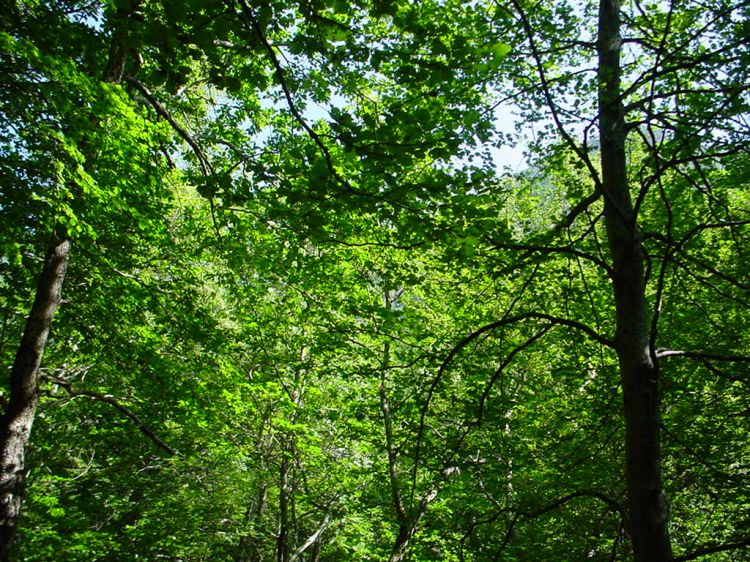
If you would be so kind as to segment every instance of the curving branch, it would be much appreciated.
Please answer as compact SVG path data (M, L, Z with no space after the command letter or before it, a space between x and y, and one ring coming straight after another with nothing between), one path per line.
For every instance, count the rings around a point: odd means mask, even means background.
M750 291L750 284L743 283L731 276L719 270L710 264L688 254L684 253L682 255L688 260L707 271L707 272L737 288L744 291Z
M730 354L722 354L706 352L681 350L662 348L656 350L656 358L683 357L699 361L710 361L733 362L750 363L750 356Z
M420 458L421 446L424 433L426 415L438 385L448 367L459 353L468 345L483 335L500 328L529 319L543 320L549 323L540 333L534 336L527 342L512 352L508 359L512 360L516 355L544 335L554 326L563 326L576 329L582 332L591 339L606 347L614 348L614 342L603 336L587 325L567 318L558 317L544 313L528 312L512 316L508 316L500 320L486 325L466 336L453 347L441 364L435 377L430 385L425 402L421 409L414 454L413 480L416 480L416 473ZM506 359L494 374L490 387L510 361Z
M498 242L492 242L492 249L515 250L523 250L531 253L548 254L568 254L588 261L605 270L609 276L612 274L612 269L607 263L595 256L568 246L548 246L529 244L513 244Z
M185 128L181 126L150 91L147 87L134 77L127 75L123 77L125 81L136 88L150 104L159 116L166 120L172 128L190 147L198 159L203 174L207 176L213 173L213 168L209 160L200 146Z
M578 216L586 211L596 202L601 198L602 194L601 190L597 188L588 196L577 203L566 215L564 221L557 226L554 230L560 230L563 228L570 228L573 224Z
M176 121L169 111L167 111L159 101L150 91L147 87L134 77L127 75L122 78L137 89L154 109L159 116L166 120L175 132L188 144L198 160L202 172L205 177L211 177L214 173L214 169L210 161L200 146L190 133ZM221 242L222 238L217 221L214 199L210 195L209 201L212 220L217 239Z
M245 0L237 0L240 7L240 16L249 32L258 39L272 64L277 81L282 89L289 110L296 121L318 148L322 154L329 172L336 180L342 186L348 191L363 196L369 196L370 194L357 190L336 170L331 153L319 134L307 123L297 106L290 88L287 82L284 69L272 46L266 37L259 21Z
M672 257L672 262L684 270L687 275L703 286L713 291L724 298L735 302L745 308L750 308L750 301L744 299L729 293L705 277L700 275L690 268L687 263L677 258L674 254ZM746 290L745 288L729 281L733 286ZM699 261L698 266L703 265Z
M168 456L175 456L179 453L170 447L153 432L136 414L116 400L113 396L92 391L80 391L75 389L69 381L48 375L40 375L40 379L50 382L64 389L72 398L81 397L85 397L110 404L135 424L137 428L157 446L166 452Z
M579 322L565 318L556 317L545 313L533 312L528 312L504 318L486 325L466 336L453 347L440 366L436 375L429 388L427 397L420 416L420 429L417 440L416 450L418 451L425 417L435 391L445 371L455 358L464 348L484 334L509 325L529 319L545 320L553 326L559 325L577 329L598 343L607 347L614 348L614 342L600 334L588 326Z
M486 386L480 398L476 420L473 421L473 425L478 427L482 422L486 405L493 387L504 372L506 367L515 359L515 357L530 347L540 339L546 335L553 326L548 324L538 332L529 338L523 343L515 347L506 357L495 371ZM468 427L462 436L461 441L468 435Z
M596 187L597 193L601 188L601 181L598 170L589 157L584 148L579 145L565 128L561 120L557 106L552 96L550 82L541 59L542 55L538 47L533 29L525 10L517 0L512 0L512 4L518 13L531 50L532 57L537 70L543 96L557 130L564 141L585 165Z
M317 243L322 244L334 244L347 247L367 247L390 248L398 250L411 250L424 246L425 242L418 242L410 244L398 244L386 242L361 242L357 243L353 242L349 242L331 237L331 238L322 239Z
M710 64L715 62L728 53L736 52L741 43L733 42L720 47L714 50L707 50L694 58L674 57L676 63L670 65L664 64L658 67L654 66L632 81L632 84L623 91L623 99L633 94L646 83L652 82L658 79L681 71L693 69L697 67L701 64ZM669 58L674 56L671 52Z
M462 349L482 335L493 330L529 319L544 320L554 325L564 326L578 330L594 341L607 347L614 349L615 345L613 340L601 335L592 328L580 322L566 318L539 312L525 312L496 321L483 326L477 330L466 336L449 352L439 369L439 373L442 373L449 365Z
M750 546L750 537L744 537L728 543L707 545L691 552L674 558L674 562L685 562L699 558L706 555L721 552L746 548Z
M703 223L695 226L682 237L677 243L678 248L682 248L693 238L705 230L727 228L734 228L740 226L746 226L750 225L750 220L736 220L734 221L726 221L711 223Z
M699 363L704 366L707 370L718 377L734 382L738 382L746 386L750 386L750 378L729 372L722 369L713 364L714 361L728 363L750 363L750 357L737 355L726 355L710 353L663 349L656 349L655 358L684 357L690 359Z
M580 322L539 312L528 312L506 317L501 320L487 324L466 336L453 347L440 366L437 374L430 387L422 415L421 422L423 422L425 414L435 390L446 369L464 348L484 334L515 323L530 319L545 320L553 326L563 326L579 330L596 342L606 347L614 349L614 341L603 336L590 327Z
M596 490L581 490L569 494L552 502L551 503L536 510L527 512L519 511L515 513L507 528L502 541L496 552L496 559L499 558L500 554L510 542L514 535L513 531L515 526L521 518L530 519L536 518L551 512L564 506L575 499L585 497L597 499L604 503L613 512L619 514L621 522L626 520L626 512L623 505L605 494Z
M603 493L596 490L581 490L569 494L556 500L549 504L531 512L521 513L522 516L528 518L535 518L548 513L562 507L571 501L578 498L587 497L597 499L606 505L611 511L619 514L624 520L626 516L625 508L622 504Z

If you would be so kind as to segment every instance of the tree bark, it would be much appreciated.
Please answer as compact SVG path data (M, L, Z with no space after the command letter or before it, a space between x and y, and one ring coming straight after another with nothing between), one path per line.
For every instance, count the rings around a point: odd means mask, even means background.
M11 371L10 380L10 395L8 405L0 421L0 560L8 560L17 522L23 499L25 479L25 452L38 402L38 373L54 314L60 302L61 291L69 259L70 241L66 239L52 244L47 253L37 286L35 299L26 323Z
M612 258L612 278L616 309L616 343L623 394L626 431L626 476L628 496L628 528L636 562L669 562L673 559L667 526L668 510L661 479L659 369L651 350L644 258L635 211L630 193L625 149L626 129L620 81L621 67L620 0L600 0L598 49L599 57L599 128L601 144L602 188L605 200L605 221L609 247Z
M410 542L416 531L416 527L412 526L400 525L398 535L394 543L391 555L387 562L401 562L405 559Z

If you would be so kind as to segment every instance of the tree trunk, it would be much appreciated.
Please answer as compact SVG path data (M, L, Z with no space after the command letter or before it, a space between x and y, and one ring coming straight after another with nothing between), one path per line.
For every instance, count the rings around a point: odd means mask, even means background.
M9 403L0 421L0 560L8 560L18 517L23 499L25 476L25 452L38 402L38 372L55 312L60 302L61 291L69 258L70 241L66 239L52 244L47 253L37 287L35 299L26 323L11 371Z
M249 533L242 536L238 544L237 554L235 557L235 562L260 562L262 559L261 552L252 535ZM249 527L256 522L260 522L265 512L267 504L267 486L263 482L260 486L258 493L257 503L251 502L246 511L244 523L245 527Z
M599 127L601 143L602 187L605 201L605 219L608 241L613 263L613 286L616 308L616 342L623 393L626 429L626 476L628 496L628 517L627 528L631 538L635 562L668 562L673 559L667 526L668 510L661 479L659 390L658 367L651 351L643 251L636 216L629 189L625 148L626 129L620 83L620 54L622 41L620 35L620 0L600 0L598 49L599 55Z
M289 533L290 522L289 509L289 503L290 488L289 479L290 463L287 457L287 451L283 450L279 478L279 529L277 539L277 562L288 562L290 554Z
M406 556L409 545L417 529L416 525L410 526L404 525L400 525L398 535L394 543L394 546L391 555L388 560L388 562L403 562Z

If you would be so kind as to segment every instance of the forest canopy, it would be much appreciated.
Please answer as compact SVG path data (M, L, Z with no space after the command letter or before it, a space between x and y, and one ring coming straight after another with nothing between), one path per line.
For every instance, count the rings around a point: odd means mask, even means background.
M649 562L747 560L750 555L750 259L750 1L528 0L303 0L296 2L241 0L11 0L0 14L0 527L0 560L75 562L141 560L264 562L599 560Z

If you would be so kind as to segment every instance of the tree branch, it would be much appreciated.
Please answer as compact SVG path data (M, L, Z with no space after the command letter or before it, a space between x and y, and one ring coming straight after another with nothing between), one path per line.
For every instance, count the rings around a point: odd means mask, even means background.
M138 429L158 447L165 451L170 456L174 456L179 453L170 447L162 440L144 423L140 420L136 414L116 400L113 396L92 391L83 391L75 390L69 381L48 375L42 374L39 379L50 382L64 389L73 398L81 396L107 403L111 405L134 423Z
M605 262L594 256L571 247L559 246L544 246L529 244L513 244L498 242L493 242L493 249L524 250L534 253L549 254L559 253L572 255L591 262L603 269L609 274L613 273L611 267Z
M289 562L296 562L303 553L318 540L329 524L331 516L327 514L318 529L311 535L308 538L303 545L302 545L293 553L289 559Z
M744 537L733 542L721 544L707 545L694 551L674 558L674 562L684 562L696 559L706 555L721 552L743 548L750 546L750 537Z
M661 348L656 350L656 358L683 357L700 361L708 360L728 362L735 362L750 363L750 356L727 354L719 354L715 353L690 351Z
M144 97L154 109L158 115L165 119L173 129L190 147L197 158L202 172L205 177L210 177L214 175L214 170L211 163L200 146L185 128L181 126L148 89L148 88L135 78L131 76L125 75L124 80L136 88ZM222 240L216 217L215 206L213 196L208 196L213 224L218 240Z
M624 506L615 500L609 497L603 493L595 490L581 490L569 494L543 507L531 512L521 512L521 515L527 518L535 518L560 508L574 499L584 497L588 497L600 500L612 511L617 513L624 519L626 514Z
M562 507L574 499L582 497L588 497L597 499L606 504L612 512L619 513L622 522L626 517L626 513L623 505L601 492L594 490L583 490L571 493L551 503L536 510L528 512L519 511L515 513L507 528L502 542L496 552L496 560L502 551L510 542L513 536L513 530L519 519L523 518L532 519L548 513Z
M591 328L579 322L564 318L560 318L545 313L529 312L509 317L486 325L466 336L453 347L440 366L436 376L429 388L427 398L423 407L420 422L420 429L423 425L426 413L437 386L447 368L461 350L481 336L486 333L511 324L528 319L536 319L545 320L554 325L561 325L577 329L587 335L595 341L607 347L614 348L614 342L599 334ZM421 429L416 446L418 452L421 437Z
M509 316L495 322L486 325L466 336L453 347L440 366L436 375L429 388L425 402L421 410L414 455L413 481L416 481L416 473L418 466L426 416L428 410L437 387L447 368L461 350L484 334L505 326L528 319L535 319L544 320L550 323L541 333L531 338L528 342L511 352L509 359L513 358L520 351L524 349L543 335L553 326L560 325L576 329L582 332L598 343L610 348L614 348L614 342L598 333L588 326L576 321L565 318L561 318L543 313L529 312L513 316ZM493 380L497 378L502 370L510 362L506 360L493 375Z
M272 46L267 39L259 22L245 0L237 0L241 10L241 17L251 33L257 37L266 52L271 63L278 83L282 89L290 112L294 118L318 148L323 155L327 168L332 176L347 190L358 195L368 196L369 194L354 189L350 183L339 174L334 165L330 151L321 138L306 121L297 107L286 79L284 70Z
M212 165L199 145L186 129L179 124L172 116L161 104L145 85L135 78L131 76L125 75L124 80L136 88L144 97L154 109L158 115L166 120L177 134L190 146L199 161L203 174L207 176L213 173Z
M386 386L386 371L389 365L390 351L390 343L386 342L383 349L383 354L381 368L381 379L379 387L380 406L384 425L386 441L386 446L388 458L389 478L392 500L398 522L401 527L406 524L407 518L403 503L403 499L399 483L398 466L398 453L394 444L391 415Z
M588 196L577 203L567 214L564 221L555 228L555 230L560 230L563 228L567 228L571 227L573 223L579 215L587 211L601 196L601 189L596 188L593 193Z
M596 191L600 191L601 183L597 169L591 161L584 149L580 147L567 131L563 125L558 112L557 107L553 99L548 80L541 58L541 54L535 40L533 29L525 11L521 5L517 0L512 0L512 4L518 13L530 47L539 78L542 92L546 104L549 109L556 128L566 144L568 145L584 164L588 170L596 187Z

